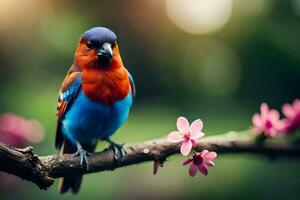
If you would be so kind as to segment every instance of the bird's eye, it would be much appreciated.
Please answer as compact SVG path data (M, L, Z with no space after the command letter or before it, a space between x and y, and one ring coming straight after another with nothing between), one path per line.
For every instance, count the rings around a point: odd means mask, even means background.
M112 48L114 48L116 46L117 42L115 42L112 44Z
M87 48L92 49L90 48L94 48L95 45L91 42L89 40L86 44Z

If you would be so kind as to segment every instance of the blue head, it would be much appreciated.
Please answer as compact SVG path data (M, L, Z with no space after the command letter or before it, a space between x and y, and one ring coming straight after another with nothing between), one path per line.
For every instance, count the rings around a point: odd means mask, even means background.
M94 27L85 32L82 36L79 44L76 51L75 56L75 60L79 67L93 67L97 66L104 67L110 66L113 58L118 52L115 48L117 44L117 37L115 33L107 28L103 27Z
M97 46L101 46L105 43L109 43L112 45L116 42L117 38L116 34L112 31L107 28L103 27L94 27L85 32L82 36L82 38L86 39L87 41L93 45Z

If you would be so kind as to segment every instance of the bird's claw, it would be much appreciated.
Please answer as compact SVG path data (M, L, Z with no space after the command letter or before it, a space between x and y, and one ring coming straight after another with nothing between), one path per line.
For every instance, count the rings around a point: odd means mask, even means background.
M119 144L115 142L109 137L105 139L110 145L109 144L108 149L112 149L114 153L114 157L115 161L120 161L122 162L127 154L124 148L124 144ZM120 156L120 157L118 156L119 154Z
M112 149L114 152L114 159L117 161L123 161L125 157L127 154L124 148L124 144L120 144L116 143L111 140L106 140L111 144L108 147L108 149ZM120 157L118 156L119 154L120 156Z
M88 158L86 158L92 154L88 152L81 148L80 148L72 155L76 156L80 156L80 164L83 169L85 167L88 172L89 169L89 165Z
M124 148L124 144L110 143L109 149L112 149L114 152L114 159L118 161L123 161L125 157L127 154ZM119 154L120 156L120 157L118 156Z

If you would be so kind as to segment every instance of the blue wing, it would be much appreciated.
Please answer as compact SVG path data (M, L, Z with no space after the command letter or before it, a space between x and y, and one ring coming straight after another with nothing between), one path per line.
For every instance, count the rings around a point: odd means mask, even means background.
M72 66L68 72L68 73L64 80L60 90L59 95L57 106L57 120L56 137L55 144L56 148L61 148L64 141L64 137L61 131L61 122L70 105L72 102L76 97L77 96L81 86L81 73L77 67Z
M136 96L136 89L134 80L131 74L129 72L129 77L131 88L133 98L134 97Z

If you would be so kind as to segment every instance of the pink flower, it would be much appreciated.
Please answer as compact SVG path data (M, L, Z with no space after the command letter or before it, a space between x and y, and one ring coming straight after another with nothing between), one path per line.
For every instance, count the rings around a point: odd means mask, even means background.
M282 122L280 119L280 115L278 111L273 109L270 110L267 104L266 103L262 103L260 108L261 114L255 113L252 119L252 120L254 127L254 132L259 135L260 134L264 133L266 137L275 137L279 135L281 133L284 126L283 120Z
M178 131L174 131L169 134L167 139L171 142L177 143L181 142L181 145L180 150L182 155L187 156L190 152L192 148L196 145L196 139L198 139L204 136L204 133L202 132L203 124L201 120L199 119L195 120L190 127L188 120L184 117L179 117L177 120L177 127Z
M14 114L8 113L0 115L0 142L7 143L5 144L10 144L16 147L21 148L31 143L39 143L43 141L44 137L44 131L43 127L39 121L35 120L28 120L20 116ZM21 180L18 178L0 171L0 190L7 192L7 193L15 191L21 188L22 184Z
M44 131L43 127L39 121L35 120L28 120L20 116L13 114L9 113L5 113L5 114L0 115L0 141L20 148L23 147L29 143L39 143L43 141L44 137Z
M298 99L297 99L292 103L294 104L284 104L282 108L282 111L286 118L285 120L284 118L284 122L285 126L284 129L284 133L289 133L294 131L298 128L300 127L300 100Z
M202 174L206 176L208 173L208 167L211 167L215 165L213 161L217 156L217 153L215 152L209 152L208 150L204 150L200 153L195 154L192 158L184 161L183 164L184 165L191 163L189 170L189 172L190 176L194 177L197 173L198 171L202 173Z

